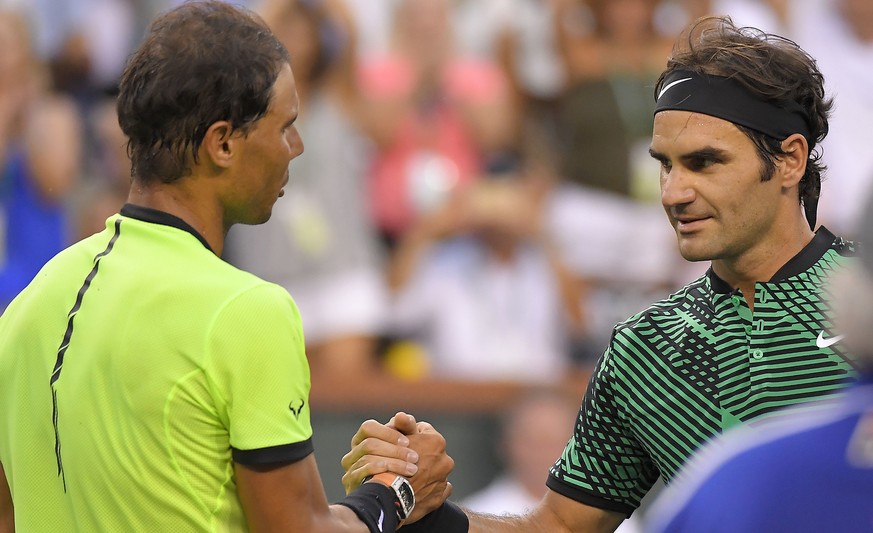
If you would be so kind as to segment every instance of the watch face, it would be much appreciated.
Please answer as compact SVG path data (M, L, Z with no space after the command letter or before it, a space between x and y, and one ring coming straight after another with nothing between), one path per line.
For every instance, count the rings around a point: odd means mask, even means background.
M404 516L400 519L405 519L410 514L414 507L415 502L414 493L411 486L408 481L402 478L398 478L398 480L394 483L397 495L400 501L400 502Z
M414 501L411 489L408 484L403 483L399 489L400 496L403 501L404 507L410 507L414 502Z

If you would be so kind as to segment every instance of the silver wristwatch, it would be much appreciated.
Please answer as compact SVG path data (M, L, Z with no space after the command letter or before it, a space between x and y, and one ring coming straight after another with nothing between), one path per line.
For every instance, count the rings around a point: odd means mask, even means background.
M392 489L396 495L397 503L396 509L399 521L404 521L413 511L415 504L415 498L414 491L409 481L404 477L392 473L385 472L367 478L364 482L378 482Z

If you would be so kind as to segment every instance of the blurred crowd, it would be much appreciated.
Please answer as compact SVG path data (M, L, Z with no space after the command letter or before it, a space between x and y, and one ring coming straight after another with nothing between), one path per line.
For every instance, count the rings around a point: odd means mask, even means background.
M729 14L737 23L790 37L818 59L837 105L823 156L829 167L818 219L834 232L849 235L873 178L873 154L861 129L873 120L873 1L859 0L253 0L242 3L258 12L288 47L301 101L299 124L306 152L291 164L291 181L267 225L231 229L225 257L230 262L287 288L300 308L313 375L352 376L386 372L405 380L435 378L551 384L593 364L606 344L613 325L694 278L707 267L682 261L658 197L658 164L647 156L654 102L652 88L682 27L704 14ZM63 246L96 232L126 199L130 168L114 108L115 81L149 20L174 0L0 0L0 310Z

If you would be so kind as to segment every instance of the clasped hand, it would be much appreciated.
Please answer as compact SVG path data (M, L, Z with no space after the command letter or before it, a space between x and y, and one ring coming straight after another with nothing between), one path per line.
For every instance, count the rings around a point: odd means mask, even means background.
M454 466L454 461L446 452L446 440L428 422L417 422L412 415L399 412L385 425L371 419L364 422L351 440L351 451L344 456L341 463L345 471L342 480L347 494L358 488L366 477L387 471L407 477L413 487L416 499L416 507L406 523L414 522L440 506L451 494L452 486L447 479Z

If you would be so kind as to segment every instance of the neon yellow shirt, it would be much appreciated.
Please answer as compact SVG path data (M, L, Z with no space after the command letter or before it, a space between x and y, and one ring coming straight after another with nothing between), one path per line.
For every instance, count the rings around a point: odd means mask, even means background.
M237 269L218 258L190 226L168 214L129 205L108 220L105 230L68 248L50 261L0 318L0 457L12 491L17 529L25 531L243 531L246 527L233 476L233 463L254 464L297 461L312 452L309 396L310 380L299 314L286 290Z

